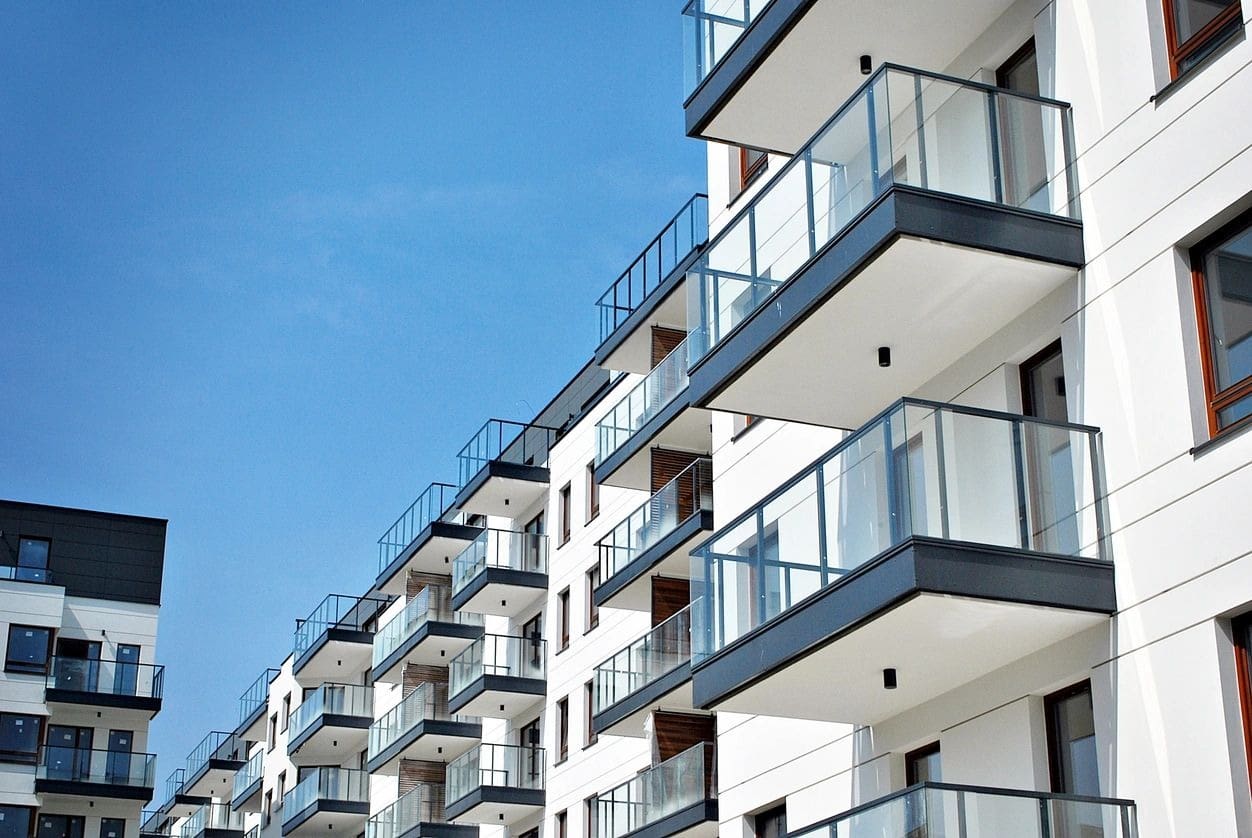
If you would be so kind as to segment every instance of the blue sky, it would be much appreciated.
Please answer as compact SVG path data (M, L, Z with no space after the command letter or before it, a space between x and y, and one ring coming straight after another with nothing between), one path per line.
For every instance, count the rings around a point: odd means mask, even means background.
M594 300L704 180L702 146L683 137L680 3L675 0L589 4L484 0L478 3L336 4L129 3L0 5L0 294L0 380L8 397L0 416L0 497L164 517L170 520L158 657L168 665L165 708L151 729L161 783L208 729L234 727L237 697L261 670L289 654L293 627L328 592L361 593L375 575L376 539L430 480L455 480L455 452L487 417L528 418L588 359L598 336Z

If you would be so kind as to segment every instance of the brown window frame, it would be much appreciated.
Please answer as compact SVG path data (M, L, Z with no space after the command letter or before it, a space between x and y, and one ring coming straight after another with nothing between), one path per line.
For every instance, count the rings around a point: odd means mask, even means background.
M584 687L585 720L584 741L583 749L589 748L598 742L598 736L594 727L594 678L585 682Z
M1236 657L1236 671L1245 755L1250 777L1252 777L1252 647L1249 643L1249 635L1252 635L1252 614L1245 614L1232 620L1232 632Z
M584 804L585 834L584 838L596 838L596 825L598 805L598 795L591 795L583 799Z
M554 830L555 834L554 838L568 838L568 815L567 810L561 810L555 814L554 819L555 828Z
M1189 254L1192 275L1193 293L1200 343L1202 372L1210 440L1252 424L1252 415L1223 427L1219 426L1219 412L1252 394L1252 374L1219 392L1217 386L1212 341L1207 279L1204 268L1205 257L1216 245L1229 238L1238 231L1252 228L1252 210L1248 210L1190 249Z
M586 468L587 486L587 517L584 525L589 524L598 517L600 510L600 496L599 487L594 477L594 468L595 464L594 460L587 464Z
M558 651L563 651L569 648L571 631L570 630L570 590L568 586L557 594L557 605L559 629L559 646Z
M566 761L569 755L569 697L565 696L555 703L556 722L557 756L553 764L560 764Z
M759 177L768 169L768 152L741 146L738 149L739 173L739 192L744 191ZM762 155L753 163L749 163L748 157L751 152L758 152Z
M1192 68L1180 68L1181 64L1212 45L1217 37L1236 19L1242 21L1241 0L1233 4L1194 34L1186 41L1180 44L1178 40L1175 11L1176 0L1162 0L1167 44L1170 66L1171 79L1177 79Z
M560 522L560 541L558 545L562 546L569 542L572 532L572 519L571 484L567 482L559 491L559 505L558 509Z
M601 583L599 562L598 562L585 572L586 588L586 600L585 629L584 634L588 633L598 627L600 622L599 609L594 600L594 593Z

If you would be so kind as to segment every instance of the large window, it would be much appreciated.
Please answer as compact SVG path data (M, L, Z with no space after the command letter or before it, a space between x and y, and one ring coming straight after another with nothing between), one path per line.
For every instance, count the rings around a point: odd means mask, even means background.
M1197 64L1228 36L1243 24L1239 0L1164 0L1164 12L1172 75L1177 77Z
M766 171L768 164L768 155L763 151L741 147L738 150L738 172L739 176L738 191L744 190L762 174Z
M1052 791L1059 793L1093 796L1099 796L1099 788L1094 717L1090 681L1085 681L1046 697L1045 704Z
M49 581L48 570L50 551L50 541L43 539L21 537L19 543L17 579L22 581L43 582Z
M42 718L38 716L12 713L0 713L0 761L34 764L37 758L39 745L41 740Z
M51 656L52 632L49 628L17 625L10 625L6 650L5 671L25 673L46 674Z
M1204 374L1209 413L1210 432L1214 435L1243 422L1252 416L1252 213L1247 213L1195 248L1191 254L1198 319L1203 347Z
M929 782L942 782L940 742L935 742L905 754L906 774L906 785L911 786L918 783Z
M0 838L29 838L33 831L32 827L34 820L34 810L23 806L0 805Z

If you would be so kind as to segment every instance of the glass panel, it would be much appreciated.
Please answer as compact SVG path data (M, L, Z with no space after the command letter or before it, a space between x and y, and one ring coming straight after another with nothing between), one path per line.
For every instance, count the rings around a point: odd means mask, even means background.
M688 387L688 378L686 372L687 357L686 340L673 350L611 410L596 426L597 450L597 466L627 442Z
M521 465L542 466L546 464L550 448L557 436L556 430L542 426L495 419L490 419L482 427L458 453L459 473L458 487L465 487L488 463L497 461Z
M1238 4L1239 0L1171 0L1178 45L1184 44L1203 28L1211 23L1228 8Z
M422 722L428 720L451 721L474 724L480 723L479 717L457 714L449 714L447 706L449 685L427 682L421 684L398 704L371 725L368 736L368 755L371 760L376 757Z
M654 494L649 500L632 512L603 539L599 542L601 579L609 579L627 567L638 555L663 539L693 515L712 508L712 465L710 459L702 458L695 461Z
M234 812L228 804L218 803L204 804L189 816L180 826L180 838L195 838L203 834L207 830L220 830L243 831L244 827L244 812Z
M454 595L462 590L489 567L538 573L547 573L548 539L543 534L491 529L486 529L454 559L452 570L452 591Z
M470 645L467 649L452 660L449 667L449 695L455 695L485 674L541 679L545 677L545 641L536 636L526 637L487 634Z
M234 775L232 790L232 800L237 800L253 786L263 778L264 768L264 758L265 748L258 748L242 769Z
M55 745L45 745L40 754L36 774L36 778L124 786L150 788L154 786L153 771L155 763L155 755L136 752L126 752Z
M449 484L439 483L432 483L410 506L378 541L379 547L379 564L378 568L380 575L393 560L406 550L409 545L434 521L441 519L450 507L456 493L456 487Z
M641 638L628 646L597 667L594 674L594 712L598 713L617 702L637 692L691 659L691 612L700 608L701 604L696 601L659 624Z
M485 786L540 790L544 788L544 749L538 747L483 744L449 763L446 770L448 801L456 801L478 788Z
M677 755L642 772L627 782L596 797L596 838L616 838L658 821L680 810L716 796L713 778L715 762L714 747L711 743L700 743Z
M451 589L445 586L428 585L423 588L408 602L403 610L380 628L375 634L372 654L373 666L377 667L430 621L445 622L466 625L483 625L482 615L452 610L451 604Z
M323 684L307 696L301 704L290 714L289 727L290 725L289 742L295 739L325 715L360 717L373 718L373 688L356 685L332 684Z
M241 724L267 705L270 681L278 674L279 670L268 667L249 687L241 696L239 702L239 720Z
M691 0L683 10L684 50L684 92L689 96L712 71L735 43L769 0Z
M1204 258L1204 270L1208 299L1209 322L1211 335L1214 379L1220 392L1252 375L1252 228L1241 232L1219 245Z
M186 774L193 778L211 759L235 761L242 761L247 749L246 742L238 738L232 733L213 731L206 736L186 758Z
M443 823L446 819L444 813L444 786L437 784L419 784L393 803L368 820L366 827L366 838L398 838L421 823Z
M318 767L314 769L290 791L284 797L282 808L284 822L292 820L318 801L368 803L369 776L365 771L337 768Z
M164 666L136 663L129 660L107 660L83 659L55 656L47 680L47 688L99 694L107 694L134 697L161 697Z
M326 597L308 617L300 621L295 632L294 651L298 658L305 650L310 648L331 628L361 631L390 603L391 599L330 594Z

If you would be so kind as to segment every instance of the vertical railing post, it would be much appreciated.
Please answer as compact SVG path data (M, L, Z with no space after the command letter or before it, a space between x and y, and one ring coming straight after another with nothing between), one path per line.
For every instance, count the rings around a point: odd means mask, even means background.
M884 455L883 462L885 473L884 477L888 509L888 527L890 535L890 544L898 543L901 538L901 518L898 508L900 501L894 457L894 450L892 434L892 414L888 413L883 420Z
M1012 449L1018 508L1018 524L1020 545L1021 549L1030 549L1030 540L1027 503L1026 472L1025 465L1024 448L1022 436L1022 421L1014 419L1011 424Z
M875 106L874 84L872 80L865 90L868 136L868 151L870 159L870 169L872 194L876 196L880 190L880 178Z
M923 189L928 189L928 180L927 157L925 143L925 117L920 74L914 73L914 82L916 132L918 147L919 175L920 181L919 186Z
M968 826L966 793L961 789L957 794L958 838L967 838L968 834Z
M816 236L815 203L812 157L812 147L805 149L804 162L806 181L806 200L808 243L808 254L811 258L817 252Z
M946 540L950 538L950 527L946 473L946 455L941 411L934 408L936 445L937 478L939 494L939 507L942 537Z
M989 129L989 140L993 181L993 191L995 203L1004 203L1004 190L998 114L998 101L997 94L993 91L987 91L987 98Z
M1100 434L1088 432L1090 467L1092 486L1092 499L1096 530L1097 550L1097 558L1106 561L1112 561L1107 541L1108 535L1107 507L1102 469ZM1079 550L1081 550L1082 537L1079 533ZM1081 498L1078 503L1081 508ZM1076 516L1079 510L1075 510Z

